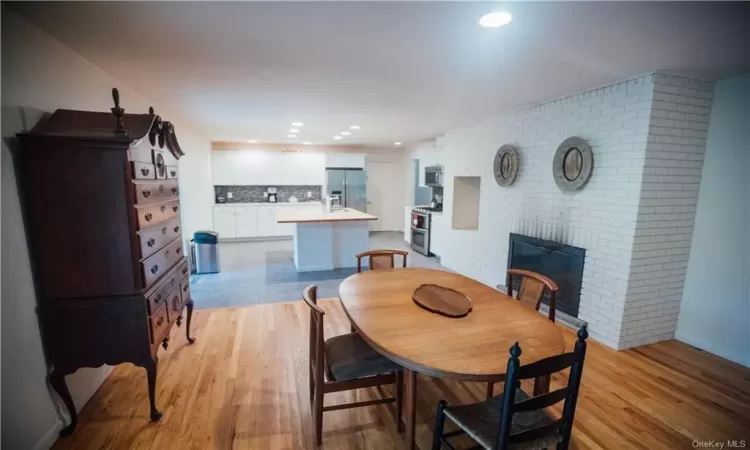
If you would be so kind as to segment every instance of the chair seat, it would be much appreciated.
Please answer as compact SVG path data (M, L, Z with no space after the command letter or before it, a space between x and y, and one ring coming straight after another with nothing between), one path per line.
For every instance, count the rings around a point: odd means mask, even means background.
M446 416L450 418L478 443L486 449L494 449L499 429L500 415L503 395L502 394L479 403L468 405L449 407L444 410ZM550 424L555 420L542 410L523 412L514 414L511 429L511 435L531 429ZM512 444L509 448L516 449L554 449L561 438L557 432L534 440L516 444ZM515 395L515 404L530 397L518 388Z
M333 377L333 381L345 381L398 371L402 367L374 351L357 333L350 333L328 339L325 343L325 358L329 375Z

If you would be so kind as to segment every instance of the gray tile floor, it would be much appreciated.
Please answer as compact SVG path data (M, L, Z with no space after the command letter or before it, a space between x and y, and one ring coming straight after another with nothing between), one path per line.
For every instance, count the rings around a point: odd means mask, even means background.
M240 242L223 243L219 244L221 272L217 274L193 275L191 279L191 292L197 308L228 307L299 300L304 287L310 284L317 284L319 298L334 297L338 295L338 286L343 279L356 272L356 268L316 272L298 273L294 267L292 240ZM420 267L443 268L435 258L428 258L408 248L403 240L403 234L396 232L375 232L370 235L370 249L401 249L410 251L407 261L409 267Z

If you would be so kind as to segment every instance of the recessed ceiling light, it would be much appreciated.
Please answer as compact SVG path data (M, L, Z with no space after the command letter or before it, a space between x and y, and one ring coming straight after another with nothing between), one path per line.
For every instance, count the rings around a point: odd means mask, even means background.
M247 142L252 144L253 143L257 143L257 140L248 140Z
M289 138L295 138L296 136L296 134L290 134L286 136Z
M350 128L352 130L359 130L360 128L360 126L356 125L351 125Z
M305 125L301 122L293 122L291 123L292 127L302 127Z
M311 145L311 142L306 141L302 143L305 145Z
M334 136L333 139L336 140L340 140L343 138L340 136Z
M396 146L400 146L403 144L400 142L394 142L394 145Z
M341 132L340 134L346 136L351 135L351 132L347 131L343 131L345 132Z
M480 18L479 23L481 26L491 28L497 28L506 25L511 22L512 18L512 14L502 11L494 12L485 15Z
M290 133L298 133L299 131L299 130L295 128L292 128L287 131Z

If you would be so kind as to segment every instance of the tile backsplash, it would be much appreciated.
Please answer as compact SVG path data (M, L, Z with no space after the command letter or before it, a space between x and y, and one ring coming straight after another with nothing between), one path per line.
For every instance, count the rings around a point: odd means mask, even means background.
M299 202L321 202L322 185L267 185L223 186L215 185L215 200L218 204L218 198L222 197L226 198L226 203L267 203L267 198L263 195L270 187L277 188L278 202L288 202L289 198L293 196L297 198ZM230 191L232 194L232 198L227 197ZM308 192L311 192L311 198L307 196Z

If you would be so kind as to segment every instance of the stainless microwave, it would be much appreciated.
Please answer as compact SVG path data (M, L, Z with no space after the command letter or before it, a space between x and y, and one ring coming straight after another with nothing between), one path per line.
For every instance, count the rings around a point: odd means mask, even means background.
M425 186L443 186L443 166L429 166L425 168Z

